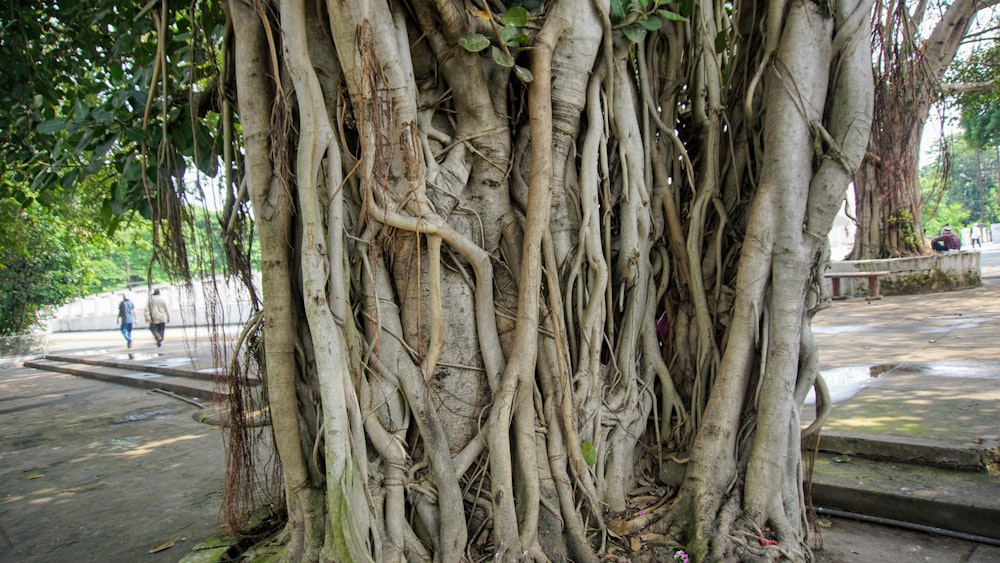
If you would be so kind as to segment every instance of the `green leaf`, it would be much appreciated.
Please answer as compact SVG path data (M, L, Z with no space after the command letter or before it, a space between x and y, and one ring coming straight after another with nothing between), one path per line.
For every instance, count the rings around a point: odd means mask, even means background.
M54 190L48 189L50 190L45 190L40 193L37 198L38 203L46 207L50 207L56 203L58 199L54 193L53 194ZM64 176L63 183L65 186L66 181Z
M611 0L611 19L612 23L617 23L624 19L631 7L631 4L629 0Z
M131 140L137 142L141 142L147 139L147 135L145 130L140 127L127 127L124 132L126 137Z
M512 68L514 65L514 60L511 55L496 47L492 47L492 57L494 61L499 65L508 68Z
M83 129L83 132L75 146L74 152L79 155L83 155L91 150L95 129L91 128Z
M597 453L595 448L593 444L587 441L583 441L581 445L581 452L584 459L588 466L592 468L595 466L597 459Z
M477 33L476 33L462 37L458 41L459 45L467 51L475 53L483 50L490 46L489 40L484 35Z
M142 172L141 164L134 158L130 158L126 163L120 175L120 179L125 182L134 182L139 180Z
M66 121L62 117L45 121L39 124L37 128L38 132L44 134L55 134L65 129Z
M529 38L526 34L521 33L511 39L508 43L508 45L513 46L519 46L523 45L527 43Z
M87 119L90 113L90 109L81 102L78 98L74 103L74 119L78 121L82 121Z
M662 26L662 20L655 17L648 16L640 19L638 22L640 26L649 31L654 31L659 30Z
M623 33L628 39L634 43L638 43L644 40L647 33L647 30L637 23L632 23L622 29Z
M64 189L70 190L75 187L76 184L80 177L80 170L71 170L63 176L61 180L61 184Z
M526 68L519 66L514 66L515 73L520 80L525 83L530 83L533 79L533 74Z
M65 145L65 137L60 137L53 146L50 152L51 157L54 161L59 162L64 158L63 153Z
M689 21L689 19L678 13L666 10L659 10L658 13L660 16L669 21L681 22L685 22Z
M728 42L726 33L724 31L720 31L715 38L715 47L716 53L721 53L725 51Z
M36 192L40 192L43 188L47 186L49 182L53 180L54 176L50 172L44 171L35 177L30 186L31 190Z
M105 164L104 160L99 157L93 157L88 163L85 168L85 172L88 174L95 174L104 168Z
M93 158L99 159L104 157L108 152L113 145L115 141L115 137L109 137L107 140L98 145L95 149L93 154Z
M527 35L521 33L517 27L511 24L508 24L503 27L501 31L501 39L505 45L512 46L520 45L526 43L528 39Z
M500 21L506 25L512 25L522 27L528 23L528 11L523 7L517 6L509 9L505 12Z
M92 113L93 118L97 120L100 123L106 125L113 123L114 118L113 114L105 109L99 108Z
M103 222L109 225L108 229L111 231L116 226L112 224L112 218L114 215L111 200L104 200L101 207L100 215Z

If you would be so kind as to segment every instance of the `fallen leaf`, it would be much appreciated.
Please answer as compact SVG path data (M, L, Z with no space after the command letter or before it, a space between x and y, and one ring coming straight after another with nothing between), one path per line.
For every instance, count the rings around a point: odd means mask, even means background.
M851 461L851 456L847 455L842 455L832 458L832 462L839 463L847 463Z
M175 541L170 541L159 546L152 548L148 553L152 554L167 550L171 548L175 545Z
M31 474L26 477L28 479L36 479L44 477L44 474Z
M642 542L639 537L630 537L630 547L633 552L639 552L642 548Z
M492 20L492 16L490 12L485 10L471 9L471 8L467 11L473 16L483 21L487 21L487 22Z
M628 523L623 519L617 518L609 520L606 526L609 533L614 537L621 539L628 535L629 529Z
M816 523L818 527L823 528L832 528L832 521L828 519L817 519Z

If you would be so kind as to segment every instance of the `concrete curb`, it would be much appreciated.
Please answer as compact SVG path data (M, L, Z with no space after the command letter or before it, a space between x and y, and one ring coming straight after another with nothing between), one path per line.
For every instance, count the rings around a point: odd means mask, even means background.
M990 441L974 446L968 446L949 444L918 438L900 438L889 436L876 437L845 433L823 433L819 438L819 451L861 457L874 460L894 462L973 472L990 472L992 464L996 463L1000 442ZM816 449L816 435L803 440L803 451L811 451Z
M811 483L806 484L811 493L813 503L818 506L923 525L1000 540L1000 495L996 494L1000 487L1000 478L987 474L856 458L845 455L818 454L814 462Z
M158 374L176 377L182 377L213 382L218 372L215 368L195 369L193 362L188 368L162 365L158 365L154 362L130 362L104 359L73 356L64 356L56 354L45 355L46 360L70 363L113 368L127 370L134 370L139 369Z
M46 359L26 361L23 366L54 372L146 389L162 389L183 396L210 402L225 401L228 393L223 387L217 389L214 383L200 379L168 375L135 368L123 369L98 365L84 365Z

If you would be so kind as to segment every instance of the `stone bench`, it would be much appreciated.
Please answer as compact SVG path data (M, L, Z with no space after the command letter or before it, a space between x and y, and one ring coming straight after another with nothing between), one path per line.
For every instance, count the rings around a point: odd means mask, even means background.
M835 300L842 300L847 299L847 295L841 295L840 280L844 278L868 278L868 291L867 300L879 300L883 298L880 292L880 278L887 277L892 273L889 271L875 271L873 272L828 272L823 275L831 281L831 297Z

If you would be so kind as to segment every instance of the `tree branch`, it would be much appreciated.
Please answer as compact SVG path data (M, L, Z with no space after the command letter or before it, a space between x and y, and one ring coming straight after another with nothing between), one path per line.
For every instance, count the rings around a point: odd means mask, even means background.
M996 86L996 79L980 82L963 82L945 83L941 84L941 92L947 94L961 94L989 90Z

